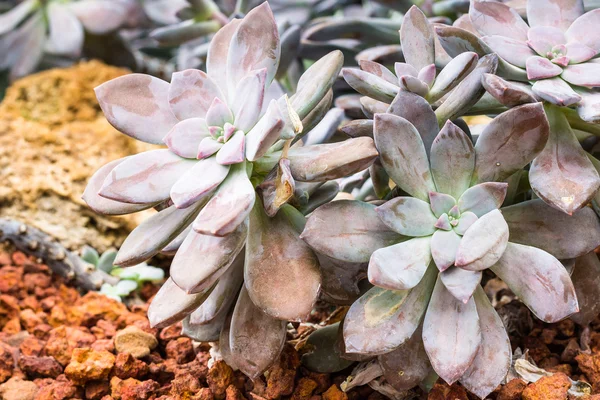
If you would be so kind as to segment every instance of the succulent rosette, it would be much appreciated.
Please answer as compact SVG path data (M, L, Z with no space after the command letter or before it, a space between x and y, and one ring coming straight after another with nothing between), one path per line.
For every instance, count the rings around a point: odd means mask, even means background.
M304 224L304 215L287 203L293 203L308 211L329 200L338 191L326 182L366 169L378 155L371 138L360 138L332 144L303 145L300 135L314 128L332 104L331 87L342 66L343 58L340 52L334 52L313 64L300 78L297 93L288 99L273 79L279 62L280 44L276 25L268 3L255 8L242 20L234 19L215 34L208 53L207 72L188 70L174 73L170 83L147 75L133 74L111 80L96 89L98 100L109 122L125 134L148 143L165 144L168 148L152 150L111 162L96 172L85 191L84 199L93 210L106 214L126 214L154 207L160 211L146 220L129 235L118 252L115 264L124 267L138 264L161 252L175 254L168 279L154 299L148 312L152 326L164 327L188 317L185 324L187 333L200 340L213 341L218 339L224 324L231 324L231 338L222 340L230 345L231 363L253 377L263 372L277 356L285 339L285 321L306 319L318 295L321 283L318 259L299 236ZM244 286L229 321L227 317L243 282ZM257 198L257 186L262 196Z
M378 206L354 200L340 200L323 205L311 214L301 237L316 251L341 262L368 263L368 279L374 286L350 307L343 325L344 351L351 356L377 355L386 377L400 391L415 386L433 370L449 384L458 381L483 399L503 381L511 364L511 347L503 323L480 286L482 271L489 269L504 281L538 318L546 322L555 322L579 311L575 288L566 269L559 260L583 256L600 244L600 224L592 209L584 208L569 216L548 206L542 200L531 200L501 208L507 197L508 184L503 182L531 162L543 150L549 135L549 127L540 102L516 107L496 117L480 134L475 145L466 133L448 120L440 131L432 108L424 102L399 116L390 113L374 115L374 137L383 167L404 196L395 197Z
M10 69L10 78L14 79L28 74L34 71L41 59L44 53L75 58L80 56L83 45L85 32L96 34L104 34L116 30L128 21L136 6L135 2L128 0L91 0L71 1L49 0L51 1L24 0L12 9L0 15L0 54L4 55L0 61L0 69Z

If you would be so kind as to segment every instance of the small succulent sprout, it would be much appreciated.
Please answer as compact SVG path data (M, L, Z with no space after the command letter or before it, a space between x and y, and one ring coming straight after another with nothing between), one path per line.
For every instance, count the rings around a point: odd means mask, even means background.
M138 283L133 280L122 280L114 285L107 283L103 284L100 289L100 293L108 297L121 302L123 297L127 297L134 291L138 288Z
M464 131L448 120L440 131L434 113L427 102L407 101L421 97L400 92L391 108L405 115L375 114L374 136L381 164L403 195L393 198L378 206L353 200L337 201L321 206L311 214L301 237L315 250L330 258L345 262L368 262L368 280L375 286L353 303L343 323L343 337L346 353L362 355L379 355L385 375L397 376L389 382L399 390L405 390L423 380L429 373L428 364L449 384L458 381L483 399L503 381L511 364L511 347L502 322L480 286L482 271L488 269L504 280L537 317L546 322L556 322L579 311L575 288L560 259L584 256L600 243L599 222L591 208L582 208L568 216L537 199L502 208L508 189L507 178L520 171L540 154L549 139L549 128L541 103L527 104L513 108L496 117L481 133L475 145ZM396 353L413 361L409 364L396 359ZM573 244L572 237L580 237L583 241ZM373 213L379 217L379 223L373 220Z

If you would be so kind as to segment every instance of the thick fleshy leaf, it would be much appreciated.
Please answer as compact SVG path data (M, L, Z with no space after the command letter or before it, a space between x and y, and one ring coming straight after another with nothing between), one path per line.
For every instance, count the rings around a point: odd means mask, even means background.
M252 379L256 378L266 370L278 357L285 343L286 335L286 322L274 318L264 313L254 305L245 288L242 288L232 316L229 340L229 345L234 364L238 368Z
M107 120L118 130L134 138L148 143L161 144L164 136L178 121L171 109L168 101L169 83L149 75L139 74L129 74L111 80L95 88L97 98Z
M489 47L479 38L479 34L476 34L456 26L436 25L434 29L439 40L445 51L451 56L456 57L465 52L474 52L480 57L481 57L488 53Z
M144 204L163 201L169 198L169 192L179 178L196 165L197 161L182 158L166 149L158 149L145 152L129 157L113 169L107 176L99 192L102 197L117 201L138 204Z
M69 10L73 12L79 21L84 27L87 32L101 35L116 30L124 24L129 16L127 4L115 2L108 2L101 0L84 0L76 2L67 3Z
M427 96L429 89L428 85L422 81L418 78L410 76L403 76L399 78L399 82L401 89L411 92L423 97Z
M408 340L396 349L388 353L380 355L378 359L387 382L393 386L396 390L402 391L406 391L413 388L422 382L431 371L431 366L422 341L422 327L419 327Z
M551 78L559 75L563 73L563 69L546 58L541 57L537 56L533 56L526 59L526 66L527 76L529 80L535 80Z
M497 2L477 1L472 1L469 10L469 15L472 23L479 32L484 35L498 35L525 42L527 39L527 32L529 27L518 14L517 11L502 3Z
M581 100L581 96L576 93L565 81L558 77L555 78L539 80L532 85L532 91L540 98L558 106L569 106L577 103Z
M241 22L239 19L233 19L225 25L215 34L211 40L206 62L207 74L215 81L226 96L228 95L227 76L227 68L226 68L231 40Z
M318 182L330 180L348 176L365 169L369 167L378 155L372 139L367 137L359 137L336 143L313 145L309 146L291 147L288 153L288 158L290 161L290 170L295 180L306 182Z
M202 71L193 69L173 73L169 88L168 99L171 108L173 112L178 119L183 120L190 118L200 118L205 117L208 110L215 98L225 101L226 99L215 81Z
M148 309L148 318L151 326L155 328L165 328L181 320L198 308L206 299L210 295L211 287L202 292L194 294L188 294L176 285L170 277L163 283L161 287L154 297Z
M328 203L334 199L340 191L340 185L336 182L327 182L319 187L316 191L311 194L307 202L303 204L294 206L303 214L307 215L313 211L320 206L324 204Z
M479 219L476 214L470 211L462 212L462 213L454 229L455 232L460 235L464 235L467 230Z
M459 267L473 271L479 271L488 268L497 262L505 250L508 242L509 232L508 226L499 210L494 210L484 215L480 218L467 230L463 236L457 252L455 264Z
M388 228L379 218L375 210L375 206L364 202L348 200L339 200L324 205L315 210L308 219L301 238L317 251L332 258L343 261L359 263L368 262L371 255L375 250L389 246L400 241L402 237Z
M437 230L431 238L431 255L439 271L444 271L454 264L458 248L460 244L461 238L459 235L452 230Z
M439 127L434 113L428 101L416 94L405 91L400 91L391 104L387 112L403 118L412 124L418 132L422 140L427 154L429 154L432 144L439 131Z
M546 57L549 51L551 53L553 46L561 44L565 44L566 42L564 31L554 26L535 26L537 27L530 28L528 32L528 39L527 44L541 56Z
M191 207L181 210L171 206L153 215L145 220L129 234L120 248L115 261L115 265L124 266L133 266L145 261L157 254L174 239L190 224L201 208L202 202Z
M20 22L24 20L26 16L32 12L34 7L36 4L35 0L26 0L21 2L8 11L0 15L0 35L3 35L17 27Z
M265 114L247 134L246 137L246 158L250 161L254 161L262 157L279 138L282 129L284 124L280 111L275 100L272 100Z
M12 81L33 72L42 58L47 36L43 12L40 10L33 15L26 19L24 23L16 29L6 34L0 41L0 52L5 55L0 61L0 68L5 69L10 69L9 78Z
M518 67L525 68L529 58L536 55L524 41L514 39L504 36L493 35L484 37L481 39L501 57L508 62ZM537 79L536 77L531 79Z
M474 69L477 64L478 58L477 54L473 52L464 52L451 60L442 70L436 78L429 92L429 97L430 101L435 101L439 99L455 87Z
M242 78L235 89L235 93L231 102L231 109L235 117L234 126L238 129L244 132L248 132L256 123L260 114L265 96L265 88L267 73L267 68L261 68L263 69L250 71L246 76Z
M587 204L600 186L600 178L597 172L581 147L566 118L559 108L549 105L545 107L547 116L550 123L550 136L544 149L536 158L532 164L529 175L530 184L535 193L548 204L570 214Z
M574 43L568 43L566 46L570 65L571 64L577 64L582 63L589 60L594 57L597 53L597 51L581 43L578 42Z
M600 41L596 29L600 23L600 11L596 9L586 13L575 20L571 26L567 30L565 34L566 37L569 42L577 42L585 45L599 52L600 52Z
M472 211L478 218L496 209L499 209L505 199L508 187L508 184L503 182L486 182L474 186L465 191L458 201L458 206L461 212Z
M353 361L342 358L337 346L340 326L340 322L322 327L311 333L306 342L306 347L311 349L302 355L301 360L302 364L311 371L322 373L331 373L338 372L352 365Z
M400 30L400 39L404 57L407 63L411 65L418 70L435 62L434 35L433 31L426 17L418 7L412 6L408 12L404 16Z
M600 123L600 92L596 91L592 92L580 92L581 98L577 108L577 112L580 118L584 121L590 123Z
M391 290L404 290L413 288L421 281L431 261L430 237L425 237L421 238L414 238L407 241L383 248L375 251L371 257L368 270L368 278L371 283L376 286Z
M440 217L442 214L447 213L456 205L456 201L454 197L450 195L442 193L436 192L429 192L429 200L431 209L436 217Z
M194 222L193 229L199 233L216 236L225 236L233 232L246 218L250 212L254 204L255 198L255 192L253 186L248 178L245 164L233 165L228 175L202 210Z
M361 136L373 137L373 119L357 119L349 122L339 127L339 130L351 137L363 137Z
M210 137L208 127L204 119L200 118L190 118L179 122L170 130L163 140L172 152L184 158L196 158L198 155L198 148L200 143L205 139Z
M480 323L474 300L471 298L467 303L463 303L456 299L446 288L439 277L436 283L423 323L423 338L424 346L433 367L437 374L449 384L453 383L461 377L472 363L480 346L481 340L481 334Z
M344 78L348 84L358 92L364 95L386 103L390 103L399 91L398 85L389 82L371 73L354 68L344 68L342 71Z
M531 162L543 149L548 139L549 131L548 121L544 113L544 109L541 103L535 103L513 108L501 114L492 120L480 135L475 146L476 156L475 171L471 182L478 183L493 181L502 181Z
M475 152L472 141L460 128L448 120L433 142L431 149L431 171L437 190L458 199L469 187L475 164Z
M133 204L119 202L102 197L98 193L102 186L107 176L111 173L113 169L128 158L117 159L106 164L96 171L92 177L88 181L88 183L84 192L82 198L92 210L98 213L108 215L122 215L137 212L154 206L157 203Z
M391 229L403 235L412 237L429 236L435 231L435 225L437 218L433 213L429 204L422 200L410 197L396 197L380 206L375 209L380 219Z
M571 319L583 327L587 326L597 317L600 312L600 303L598 300L598 294L600 291L600 263L598 256L595 252L590 252L576 259L575 266L571 278L575 288L577 300L581 311L571 316Z
M583 64L571 65L566 67L562 73L561 76L564 80L574 85L592 88L600 86L600 64L594 63L585 63Z
M527 16L529 25L533 27L540 26L547 26L556 27L564 31L580 16L584 13L584 7L583 0L562 0L558 1L546 0L539 0L535 2L527 2Z
M200 142L197 148L197 159L204 159L209 157L218 152L224 145L215 140L211 137L204 137Z
M416 68L411 65L406 63L396 62L394 65L395 75L396 73L397 78L408 75L409 76L417 77L418 75L418 71Z
M479 285L474 294L474 298L480 323L481 335L481 344L478 352L471 365L460 378L460 383L483 400L499 385L504 382L512 361L512 351L509 339L502 321L487 297L483 289Z
M422 68L419 72L417 78L428 86L428 88L431 87L436 77L436 66L435 64L431 64Z
M458 300L466 304L473 295L474 292L481 282L482 275L482 271L470 271L454 266L440 273L440 279L448 291Z
M237 256L243 248L247 235L247 224L243 223L232 233L224 237L219 237L200 234L192 230L182 243L173 260L170 270L171 278L185 291L191 293L202 291L211 286L222 276L232 264Z
M227 81L230 99L234 98L237 85L250 71L266 68L266 83L270 84L274 77L279 63L281 49L279 35L274 17L268 3L264 3L249 12L243 19L232 36L228 52L226 68L227 72ZM223 68L225 64L221 64L219 68Z
M493 74L484 74L482 78L482 84L488 93L501 103L510 108L529 103L533 103L537 101L533 95L533 93L529 87L513 82L507 81Z
M75 15L63 4L54 2L47 5L47 14L49 30L49 38L46 44L46 50L51 53L55 54L64 55L71 57L78 57L82 49L84 37L83 27Z
M410 290L398 291L393 291L375 287L371 289L352 304L344 320L343 333L345 348L346 352L372 355L388 353L404 343L411 337L420 325L430 299L434 284L437 270L434 265L430 265L427 271L417 286ZM380 334L385 331L385 335Z
M509 227L511 242L522 244L539 248L550 253L559 259L569 259L581 256L591 251L600 244L600 223L591 208L585 207L575 212L570 216L556 209L549 206L539 199L524 202L502 209L503 215Z
M221 25L218 21L211 19L204 21L196 21L192 19L188 19L171 25L155 29L150 32L149 36L161 46L170 47L180 46L186 42L191 41L200 37L210 35L217 31ZM192 64L195 61L191 61L184 65Z
M376 114L374 121L374 135L376 146L380 153L380 161L393 181L406 192L419 199L427 201L429 192L436 190L430 170L425 147L417 129L407 120L392 114Z
M230 166L218 164L214 156L199 161L191 168L179 176L179 178L172 187L170 192L170 196L174 204L179 208L185 208L210 194L226 177L229 171Z
M376 62L367 60L360 60L359 63L360 69L364 71L374 75L385 80L390 83L396 85L398 81L396 76L386 67Z
M527 305L534 314L543 321L549 323L557 322L579 311L575 290L568 273L562 264L550 254L537 248L513 243L509 243L503 255L495 265L491 268L494 273L505 282L520 300Z
M196 310L182 320L182 328L181 335L188 337L195 341L212 342L219 341L220 335L224 328L225 323L229 313L224 312L218 315L212 320L204 324L192 324L190 321L193 315L197 312L202 311L202 305ZM221 346L220 351L223 356L224 351ZM237 299L234 295L233 300Z
M373 118L375 113L385 113L389 107L389 104L378 100L376 100L366 96L360 97L361 110L364 115L368 118Z
M222 127L227 123L234 123L233 115L231 111L225 102L223 102L219 97L214 98L214 99L206 113L206 122L209 126Z
M306 319L310 313L317 299L321 282L318 260L314 253L305 242L300 239L292 224L288 220L284 210L280 210L275 217L270 218L265 214L262 204L258 200L250 214L249 233L246 248L245 271L245 286L252 301L258 308L272 317L284 320L300 321Z
M169 255L174 256L177 252L181 245L192 229L192 225L190 225L187 227L161 250L161 254Z
M223 166L227 166L240 163L245 160L245 136L244 132L239 130L218 150L216 157L216 162Z

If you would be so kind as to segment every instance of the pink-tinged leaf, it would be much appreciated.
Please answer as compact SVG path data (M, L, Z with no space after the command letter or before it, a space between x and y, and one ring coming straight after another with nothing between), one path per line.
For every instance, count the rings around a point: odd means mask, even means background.
M531 166L529 178L532 189L543 200L550 205L561 210L569 215L586 205L594 195L600 186L600 178L596 170L579 143L566 117L558 107L547 105L546 114L550 123L550 137L542 153L536 157Z
M417 77L418 75L418 71L412 65L405 63L396 62L394 65L395 75L396 73L397 78L399 78L403 76L410 76ZM396 85L397 83L397 79L395 83Z
M375 250L392 245L400 241L402 237L387 227L379 218L375 210L375 206L367 203L349 200L339 200L324 205L316 209L309 217L301 237L306 242L315 250L329 257L346 262L363 263L368 262L371 255Z
M427 18L418 7L412 6L408 12L404 16L400 30L400 40L405 60L417 70L434 63L435 61L434 34Z
M423 381L431 371L431 366L422 341L422 327L419 327L408 340L396 349L388 353L379 356L378 360L383 370L386 381L397 390L402 391L406 391L415 387Z
M164 136L178 121L171 110L168 100L169 83L149 75L139 74L130 74L109 81L95 88L97 98L107 120L118 130L134 138L148 143L161 144Z
M474 186L465 191L458 201L458 206L461 212L469 211L474 213L478 218L494 210L499 209L505 199L508 188L508 184L503 182L486 182Z
M443 213L436 222L434 227L443 230L448 231L452 229L452 225L450 221L449 217L447 213Z
M49 37L46 43L46 51L54 54L63 55L71 57L79 57L82 49L84 37L83 27L75 15L65 5L56 2L48 4L47 12L49 31Z
M361 296L361 291L359 284L367 274L367 263L349 263L336 260L318 253L317 252L322 278L321 296L327 301L337 305L350 305Z
M335 143L295 147L290 148L288 155L290 162L290 169L294 179L304 182L319 182L336 179L352 175L369 167L373 162L378 154L372 139L367 137L362 137L345 140L341 142Z
M430 265L425 274L418 285L411 290L395 291L374 287L353 303L345 317L343 328L343 335L346 352L372 355L388 353L404 343L412 336L421 323L429 302L437 273L434 266Z
M171 189L170 196L173 202L177 208L185 208L207 196L225 179L229 171L230 166L219 164L213 156L199 161L191 168L181 175Z
M198 308L207 298L211 292L211 288L199 293L193 294L188 294L176 285L170 277L163 284L153 299L148 309L148 317L150 324L153 328L165 328L181 320Z
M481 39L501 57L508 62L518 67L525 68L527 62L529 58L536 55L524 41L518 40L503 36L495 35L490 36L485 36Z
M203 204L199 203L193 207L181 210L171 206L153 215L145 220L129 234L120 248L114 263L115 265L124 266L131 266L136 265L145 261L157 254L183 231L193 220L200 210Z
M422 68L419 72L417 78L427 85L429 87L431 87L436 77L436 68L435 64L431 64Z
M449 230L437 230L431 238L431 253L434 261L439 271L444 271L454 264L456 256L456 253L460 244L461 237L451 229Z
M570 64L578 64L589 60L594 57L597 53L597 51L581 43L569 43L566 45L568 58Z
M504 254L492 268L493 272L506 283L509 287L532 312L537 317L543 321L549 323L557 322L579 311L575 290L568 273L562 264L550 254L537 248L513 243L509 243Z
M224 68L227 64L229 50L231 41L233 36L241 22L239 19L233 19L220 29L213 37L210 42L210 46L208 51L206 63L207 73L217 84L223 93L227 95L228 88L227 75L227 68Z
M488 299L483 289L479 285L474 294L474 298L480 323L481 335L481 344L478 352L471 365L460 378L460 383L471 392L484 399L504 381L511 365L512 359L512 351L509 339L502 320Z
M182 326L181 335L188 337L195 341L204 342L214 342L218 341L225 324L226 320L229 315L226 311L219 314L212 320L204 324L194 324L190 322L194 314L202 311L202 305L199 308L184 318L182 322ZM223 355L225 360L223 348L220 348L221 355ZM236 300L236 296L232 296L232 300Z
M266 81L267 85L273 80L279 63L281 49L279 35L274 17L268 3L265 2L248 13L242 20L232 37L230 42L226 65L227 73L227 81L230 99L234 98L237 85L249 72L254 70L267 69ZM222 63L220 68L225 67Z
M565 34L568 42L577 42L585 45L593 49L597 52L600 52L600 38L598 35L597 28L600 23L600 12L597 8L584 14L575 20L567 30Z
M503 181L529 163L543 150L549 136L549 125L541 103L534 103L512 108L493 119L483 131L479 137L475 146L476 156L476 163L472 183L479 183L492 181Z
M246 137L246 157L250 162L255 161L263 156L278 139L283 128L284 123L279 109L275 100L272 100L265 114L247 134Z
M459 84L475 67L478 61L478 57L476 53L467 51L454 58L444 67L435 80L429 94L430 101L435 101L439 99Z
M197 158L200 159L208 158L220 150L223 146L223 144L218 142L211 137L204 137L200 142L197 149Z
M126 23L129 13L126 5L118 2L109 2L102 0L83 0L77 2L67 3L67 7L72 11L83 26L87 32L99 35L106 34L119 28Z
M526 59L526 64L527 78L530 80L537 80L550 78L555 77L563 73L563 69L560 66L556 65L546 58L541 57L537 56L532 56Z
M215 82L207 74L202 71L193 69L188 69L183 71L174 73L169 87L168 98L170 106L173 112L178 119L183 120L190 118L204 118L215 97L225 101L225 97Z
M475 164L475 151L471 139L460 128L448 120L433 142L431 149L431 171L437 190L458 199L469 187Z
M468 271L458 267L453 266L440 273L440 279L448 291L458 300L465 304L470 300L473 295L474 291L478 288L481 281L482 275L482 271Z
M258 308L272 317L284 320L305 321L308 317L317 299L321 283L318 260L315 254L304 241L300 239L298 233L283 209L278 212L275 217L270 218L265 214L262 203L258 200L250 214L249 227L249 233L246 247L245 278L245 286L252 301Z
M166 255L174 256L177 252L181 245L192 229L192 225L189 225L170 242L162 249L160 253Z
M556 27L563 31L567 30L572 23L584 13L584 7L583 0L562 0L558 1L546 0L538 0L534 2L527 2L527 14L528 22L531 27L542 26L547 26Z
M217 97L215 97L208 110L206 113L206 123L210 126L223 127L227 123L234 123L233 114L229 108L222 100Z
M413 239L377 250L371 256L368 269L368 276L369 282L376 286L391 290L402 290L411 289L417 285L423 277L431 261L430 237L414 238Z
M527 34L529 27L519 15L517 11L504 4L499 2L477 1L472 1L469 10L469 16L474 27L483 35L491 36L492 35L499 35L525 42L527 39Z
M556 77L551 79L546 79L538 81L532 86L532 91L540 98L558 106L569 106L577 103L581 100L581 96L576 93L570 86L570 85L560 78Z
M570 317L573 321L584 327L588 326L597 316L600 312L600 303L598 300L598 294L600 291L600 262L596 253L592 251L576 259L574 270L571 277L576 293L577 300L581 311L575 314Z
M465 211L467 212L462 212L457 224L454 228L454 230L457 234L462 235L479 219L476 214L470 211Z
M217 236L224 236L233 232L246 218L250 212L254 204L255 198L255 192L253 186L248 178L245 164L239 164L231 167L230 171L227 177L219 187L195 220L193 227L195 231L199 233Z
M245 136L243 131L237 131L222 147L217 153L216 158L216 162L221 165L226 166L243 162L245 159Z
M374 134L375 142L380 154L381 163L391 178L398 186L409 194L423 201L427 201L429 192L436 190L430 170L425 147L417 129L407 120L392 114L377 114L374 119Z
M178 123L173 127L163 139L164 143L168 146L171 151L181 157L188 158L196 158L198 155L198 148L201 142L210 137L208 127L205 120L201 118L189 118Z
M106 178L116 166L120 164L128 158L117 159L106 164L96 171L93 176L89 179L88 183L84 192L82 198L88 205L93 210L98 213L106 215L122 215L137 212L154 206L156 203L135 204L125 203L107 199L97 194L98 193Z
M408 91L414 93L422 97L426 96L429 90L429 88L427 84L419 79L415 77L409 76L403 76L399 78L400 89Z
M274 318L264 313L254 305L245 288L243 287L239 296L232 316L229 339L229 346L235 366L252 379L256 379L272 364L277 360L286 341L286 322Z
M197 161L182 158L165 149L147 151L130 157L114 168L104 181L99 193L103 197L116 201L137 204L144 204L163 201L169 198L171 189L180 177L197 165Z
M442 25L436 25L434 29L439 40L445 51L451 56L456 57L465 52L474 52L480 57L484 56L487 52L492 50L479 38L479 35L458 27Z
M482 84L488 93L501 103L510 108L529 103L534 103L537 101L533 94L529 86L520 83L507 81L493 74L484 74L482 80Z
M265 87L267 72L266 68L250 71L247 75L240 80L235 90L231 103L231 109L235 117L234 125L238 129L244 132L248 132L256 123L261 112L265 95Z
M355 68L345 68L341 71L346 82L354 89L361 94L386 103L390 103L399 91L398 85L389 82L371 73Z
M502 255L506 248L508 242L509 232L508 226L499 210L494 210L482 216L467 230L463 236L457 252L455 265L464 269L472 271L480 271L488 268L495 264Z
M386 67L376 62L367 60L360 60L359 65L360 69L364 71L374 75L385 80L393 85L397 85L397 77Z
M600 86L600 64L594 63L586 63L582 64L572 65L566 67L562 73L561 76L564 80L574 85L576 85L591 88Z
M422 140L426 152L428 155L433 142L439 131L438 123L435 115L428 101L416 94L405 91L400 91L391 104L387 112L403 118L412 124L416 129Z
M396 197L386 202L375 209L380 219L391 229L403 235L412 237L429 236L435 231L435 225L437 218L433 213L429 204L425 201L416 198L408 197Z
M36 4L35 0L26 0L21 2L8 11L0 14L0 35L6 34L7 32L11 31L17 27L21 21L23 21L27 15L29 15L33 10Z
M447 213L456 205L456 200L450 195L444 193L434 192L429 192L429 200L431 209L436 217L440 217L442 214Z
M200 234L192 230L184 240L173 260L170 270L171 278L184 290L189 293L194 293L202 291L211 286L226 272L245 245L247 234L247 223L243 223L231 234L224 237Z
M581 96L581 100L578 105L577 110L579 117L583 120L590 123L600 123L600 92L580 92Z
M548 52L550 52L555 45L565 44L566 42L564 31L554 26L536 26L528 30L528 39L527 43L539 56L546 57Z
M474 26L471 21L469 14L463 14L455 20L452 24L453 27L461 28L462 29L468 31L473 34L479 36L479 33Z
M361 110L364 115L368 118L373 118L375 113L384 113L389 109L389 104L381 101L375 100L369 97L364 96L360 98Z
M47 38L43 12L38 10L35 14L26 19L24 23L16 29L4 35L0 41L0 52L5 56L0 59L0 68L5 69L10 69L9 80L12 81L22 76L29 74L35 70L43 55L45 42Z
M465 372L473 362L481 343L481 334L480 323L474 300L470 299L466 304L459 301L447 290L440 278L438 278L423 323L423 343L433 368L439 376L449 384L456 382Z
M536 247L548 252L560 259L569 259L581 256L591 251L600 244L600 223L591 208L585 207L575 212L570 216L557 209L551 207L539 199L524 202L502 209L504 217L509 227L511 242Z

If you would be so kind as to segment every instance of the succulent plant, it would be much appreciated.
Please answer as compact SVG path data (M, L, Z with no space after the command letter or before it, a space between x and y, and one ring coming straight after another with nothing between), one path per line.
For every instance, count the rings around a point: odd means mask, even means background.
M482 271L489 269L502 279L538 318L546 322L555 322L579 311L574 285L560 259L584 256L600 244L600 223L589 207L568 216L536 199L502 208L509 184L502 182L531 162L543 150L549 135L549 126L540 102L514 108L496 117L480 134L475 145L466 133L448 120L440 131L433 110L424 101L402 117L392 114L374 114L374 136L383 167L404 195L395 197L379 206L352 200L332 201L311 213L301 237L317 252L343 262L368 263L368 280L375 286L352 305L343 323L344 351L351 356L377 355L386 376L398 391L414 387L429 374L431 368L448 383L459 382L483 399L503 381L511 364L511 347L502 322L480 286Z
M231 316L231 337L224 340L231 345L231 361L251 377L260 374L277 356L285 337L285 320L302 320L309 314L318 294L321 282L317 258L299 236L304 224L304 216L287 202L293 202L310 210L331 198L331 187L326 182L366 169L378 155L371 138L359 138L331 144L304 145L300 137L316 125L331 105L332 97L330 89L342 66L343 58L340 52L334 52L313 64L299 79L297 93L289 98L271 84L279 63L280 41L273 14L266 2L250 11L242 20L234 19L215 34L208 53L207 72L188 70L175 73L170 83L145 75L131 74L110 81L95 89L100 105L110 123L125 134L146 142L168 145L166 149L152 150L106 164L92 177L84 194L84 200L96 211L107 214L125 214L153 207L160 210L136 228L123 243L114 263L121 266L137 265L160 252L175 254L168 279L154 299L148 312L152 326L166 326L190 316L185 325L188 333L204 340L217 340L222 331L243 279L244 285Z

